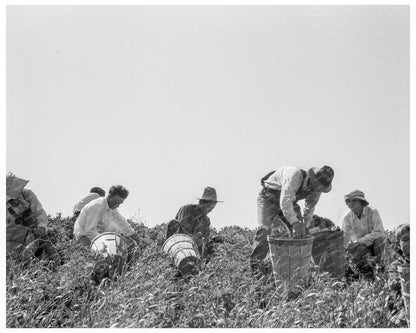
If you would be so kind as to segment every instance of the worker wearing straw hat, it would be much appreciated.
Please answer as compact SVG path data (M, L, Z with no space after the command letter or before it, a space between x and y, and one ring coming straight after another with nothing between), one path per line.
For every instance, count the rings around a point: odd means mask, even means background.
M343 217L341 223L344 234L344 240L347 252L351 254L353 261L361 271L368 271L372 270L369 263L366 259L367 255L371 255L381 259L384 248L384 235L385 233L381 217L377 209L370 207L364 193L360 190L355 190L343 196L349 210Z
M29 181L20 178L11 173L6 176L6 221L7 225L6 230L7 256L16 259L20 259L29 260L44 253L52 260L59 260L59 255L47 238L48 218L45 211L37 197L33 191L25 187Z
M259 227L256 233L255 238L254 248L251 255L251 267L254 272L264 272L262 260L267 256L269 248L266 236L272 234L272 228L294 236L294 238L305 238L306 232L312 221L315 207L319 200L322 193L328 193L332 188L332 181L334 176L334 172L332 168L328 166L324 166L320 168L313 167L308 170L292 166L287 166L269 173L261 179L262 190L260 192L257 200L258 208L258 219ZM301 212L300 207L297 203L300 199L305 201L303 216Z
M170 221L168 225L166 239L177 233L184 233L192 236L198 247L201 255L206 255L210 233L210 220L207 215L214 209L217 203L222 201L217 200L217 194L215 188L211 187L206 187L204 190L202 195L199 199L198 204L189 204L180 208L174 220Z

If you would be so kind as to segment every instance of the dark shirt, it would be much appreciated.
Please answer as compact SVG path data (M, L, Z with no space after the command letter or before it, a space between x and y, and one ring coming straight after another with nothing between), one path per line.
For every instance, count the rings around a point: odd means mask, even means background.
M180 223L182 231L187 234L194 236L198 233L201 232L205 245L206 245L209 239L210 233L210 220L207 215L203 214L199 208L199 206L195 204L189 204L180 208L175 218Z

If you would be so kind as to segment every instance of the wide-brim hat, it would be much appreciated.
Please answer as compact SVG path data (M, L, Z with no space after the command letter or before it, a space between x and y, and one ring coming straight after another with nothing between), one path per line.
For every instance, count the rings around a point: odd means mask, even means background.
M334 171L331 167L327 166L324 166L320 168L313 167L309 169L309 176L313 182L318 182L324 186L324 187L321 191L325 193L328 193L332 188L332 182L334 175Z
M355 190L349 193L344 196L344 200L350 199L349 200L357 199L362 201L367 205L369 205L369 202L366 200L364 192L363 192L359 190Z
M210 187L206 187L203 192L203 194L201 198L197 197L197 199L202 200L210 201L215 202L224 202L222 201L217 200L217 194L215 188Z
M19 196L22 192L24 188L27 184L30 181L19 178L14 175L10 173L6 176L6 202L11 199L13 199Z

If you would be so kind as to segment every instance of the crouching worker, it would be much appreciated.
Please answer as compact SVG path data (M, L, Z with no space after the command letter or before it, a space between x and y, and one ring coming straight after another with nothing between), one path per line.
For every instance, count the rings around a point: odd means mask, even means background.
M51 260L60 263L60 256L47 237L48 219L46 213L34 192L24 187L29 181L17 177L10 173L6 176L6 219L7 225L6 229L7 257L17 260L27 261L44 254Z
M353 262L361 273L365 273L372 274L373 270L373 265L371 257L375 257L380 263L384 249L384 230L382 220L377 209L371 207L365 197L363 192L359 190L355 190L345 195L344 199L350 210L345 215L342 219L342 229L344 232L344 239L347 253L350 255Z
M175 219L169 222L167 230L166 239L168 239L175 234L186 234L191 236L197 247L201 257L205 258L213 252L213 242L221 242L221 239L210 240L210 220L207 215L214 209L217 203L222 201L217 200L217 194L215 188L210 187L206 187L201 198L196 198L199 199L198 204L189 204L181 207L176 215Z
M89 247L98 236L109 233L117 246L116 248L120 247L118 242L124 242L124 236L126 241L130 241L135 245L140 244L139 236L132 228L124 217L119 213L117 209L124 201L130 192L121 185L111 186L107 197L101 197L93 200L83 207L74 225L74 237L82 246ZM114 272L109 271L109 267L116 267L116 272L121 273L124 263L129 261L135 246L129 246L127 250L117 255L106 255L104 263L102 260L97 263L93 273L93 279L98 283L102 278L107 277L111 278ZM105 245L102 251L107 250Z
M99 187L95 187L91 188L90 193L81 199L74 205L73 210L73 216L71 220L71 222L69 236L71 239L73 236L74 228L74 224L80 213L83 207L93 200L94 200L101 197L105 197L105 190Z

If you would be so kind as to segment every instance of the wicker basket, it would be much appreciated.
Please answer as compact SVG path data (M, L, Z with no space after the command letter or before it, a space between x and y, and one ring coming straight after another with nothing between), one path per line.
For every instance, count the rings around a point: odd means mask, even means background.
M345 275L345 259L344 236L343 231L337 231L325 230L313 234L315 240L312 249L312 254L315 264L319 265L321 271L330 273L333 276L339 278Z
M199 270L200 258L199 252L197 247L192 237L186 234L175 234L168 238L165 242L162 247L163 252L169 255L174 261L177 268L183 276L197 274Z
M267 236L267 238L269 245L272 262L273 271L276 282L288 282L291 288L292 287L302 282L308 275L308 272L311 259L312 247L314 241L314 237L310 237L305 239L288 239L276 238L272 236Z

